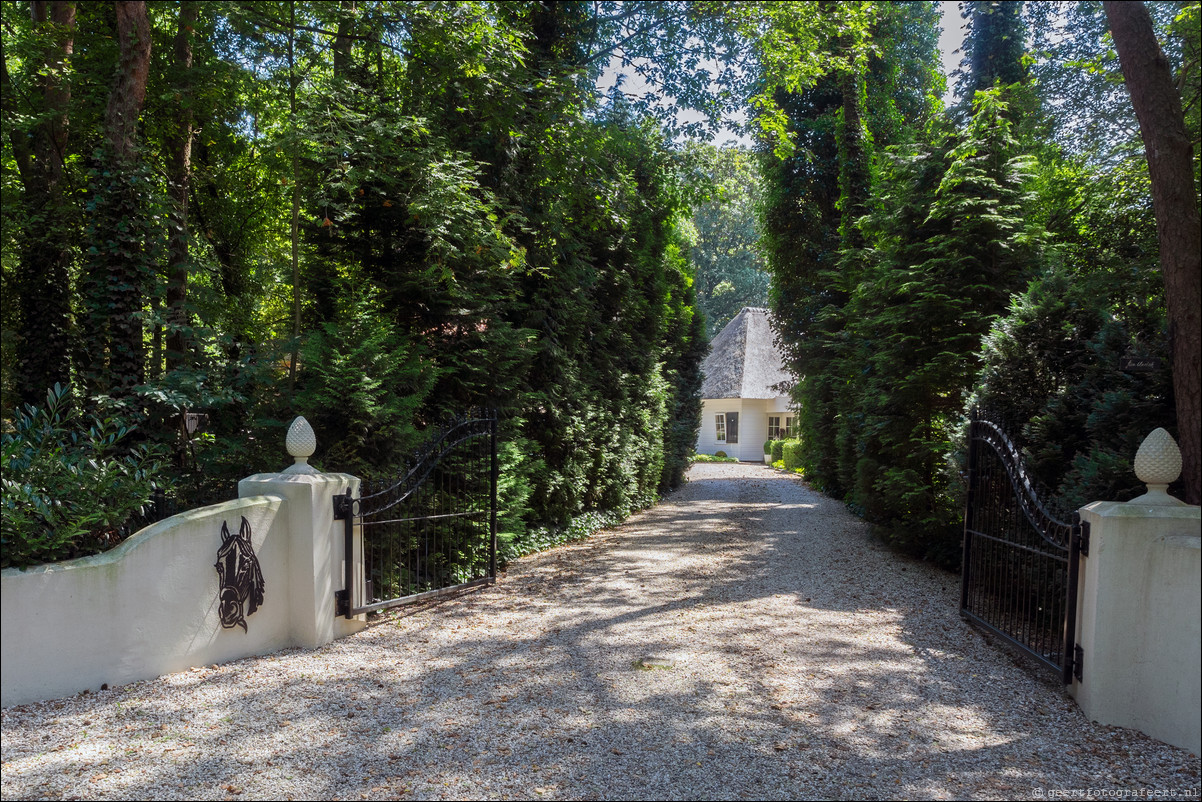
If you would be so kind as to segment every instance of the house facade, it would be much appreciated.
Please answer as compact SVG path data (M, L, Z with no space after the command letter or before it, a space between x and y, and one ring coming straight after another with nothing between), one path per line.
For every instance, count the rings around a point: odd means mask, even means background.
M704 378L702 389L702 423L695 451L712 455L719 451L743 461L759 461L763 459L763 445L766 440L783 438L795 430L794 418L785 389L794 379L784 368L781 353L775 344L768 309L746 307L712 340L710 353L702 363Z

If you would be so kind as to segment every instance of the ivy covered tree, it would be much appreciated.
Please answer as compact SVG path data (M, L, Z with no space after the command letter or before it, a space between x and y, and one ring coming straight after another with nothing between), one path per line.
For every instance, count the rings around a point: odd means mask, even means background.
M988 90L996 86L1010 86L1023 83L1028 79L1028 70L1024 60L1026 30L1022 16L1023 3L1019 0L976 0L961 4L963 17L969 22L963 46L965 72L956 92L965 103L971 103L977 92Z

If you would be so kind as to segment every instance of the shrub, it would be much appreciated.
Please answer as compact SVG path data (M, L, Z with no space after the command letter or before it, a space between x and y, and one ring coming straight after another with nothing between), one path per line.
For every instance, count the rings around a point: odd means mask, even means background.
M783 442L782 449L784 465L786 470L792 471L802 466L801 441L797 439L791 439Z
M728 456L726 452L722 450L719 450L715 452L714 456L722 458L726 458Z
M771 459L774 463L778 461L782 461L784 459L783 452L784 440L773 440L771 443Z
M763 454L771 454L772 445L773 441L770 439L764 442L763 447Z
M696 454L690 459L694 462L709 463L735 463L739 461L735 458L723 456L702 454Z
M148 504L161 468L159 452L145 445L128 448L122 443L134 429L115 418L84 418L74 408L66 390L57 385L47 393L47 404L42 410L29 405L15 412L11 427L0 435L3 519L0 529L0 563L4 567L19 567L99 553L117 545L122 538L118 528Z
M295 406L315 429L319 450L313 460L327 470L338 470L364 477L391 471L420 440L413 424L414 415L437 378L420 342L397 331L372 291L362 290L343 304L335 321L325 323L304 343Z

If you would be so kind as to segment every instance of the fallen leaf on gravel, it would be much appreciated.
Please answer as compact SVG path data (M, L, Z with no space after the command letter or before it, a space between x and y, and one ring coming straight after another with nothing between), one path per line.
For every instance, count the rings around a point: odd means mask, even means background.
M616 755L620 755L623 754L622 750L621 750L617 748L612 748L611 752Z

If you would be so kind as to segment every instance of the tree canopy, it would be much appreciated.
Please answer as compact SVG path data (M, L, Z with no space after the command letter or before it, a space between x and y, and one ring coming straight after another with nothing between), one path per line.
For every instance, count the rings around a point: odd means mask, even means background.
M959 436L969 407L986 404L1012 421L1043 479L1066 504L1130 491L1131 442L1159 424L1178 434L1199 429L1197 383L1172 386L1198 346L1197 319L1166 303L1163 280L1197 273L1197 263L1167 261L1163 232L1198 202L1198 3L1154 2L1139 45L1165 66L1192 170L1192 194L1174 211L1161 202L1139 138L1143 69L1125 53L1123 30L1096 4L962 3L969 27L954 108L943 110L936 3L670 2L73 2L3 3L2 274L0 381L5 419L33 421L53 409L66 444L83 420L108 420L127 433L103 446L142 482L199 500L207 487L273 466L286 422L303 413L317 429L322 468L384 475L443 417L476 405L500 407L504 422L504 540L515 553L548 542L584 515L628 513L681 483L699 426L700 363L712 334L743 305L771 305L794 388L807 477L887 528L898 542L950 563L957 546ZM38 459L15 435L5 452L5 510L42 510L35 500L69 490L7 480ZM746 112L754 149L716 148L701 141ZM1174 355L1152 374L1123 374L1121 356L1167 353ZM1198 502L1197 440L1185 437L1187 499ZM649 89L596 89L605 70L636 75ZM199 435L180 429L183 412L208 415ZM686 123L664 99L701 116Z

